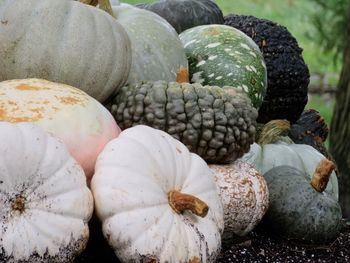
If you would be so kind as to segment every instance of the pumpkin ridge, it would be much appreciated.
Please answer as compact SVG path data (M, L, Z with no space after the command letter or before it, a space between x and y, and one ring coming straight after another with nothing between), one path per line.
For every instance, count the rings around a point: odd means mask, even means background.
M302 158L298 153L297 155L298 159L299 159L301 164L302 164L303 171L307 171L307 168L305 164L303 159Z
M49 242L51 238L51 231L46 231L45 227L43 227L40 225L36 224L36 222L32 220L28 220L25 216L24 218L33 228L39 230L41 234L42 233L47 237L47 241L45 242ZM70 239L66 239L66 241L60 240L60 242L63 242L65 246L69 244L73 240L72 233ZM83 235L85 235L89 236L89 229L86 225L85 228L84 226L85 230ZM76 221L79 221L79 218L75 217L68 217L71 219L76 219ZM65 213L64 216L60 214L55 214L55 216L65 217L66 215ZM79 241L79 240L81 237L81 235L78 239L74 239L75 241ZM51 243L55 243L57 241L53 239ZM54 245L51 245L47 247L51 247ZM38 210L42 212L44 210ZM87 222L86 223L87 225Z
M164 107L164 118L165 116L164 125L164 131L168 132L169 130L170 125L169 124L168 106L170 102L168 101L169 97L168 95L169 85L165 85L164 91L165 97L166 104L165 102Z
M122 74L123 78L122 76L120 84L115 89L119 90L127 81L131 66L131 63L121 63L118 61L114 61L112 56L110 56L110 60L111 64L117 64L120 66L118 67L110 68L109 71L110 73L107 78L106 85L112 82L113 81L112 76L117 73L115 72L121 68L124 68L124 74ZM121 25L120 32L126 36L129 45L123 46L122 51L127 52L132 48L127 48L132 45L131 44L128 34L118 21L114 21ZM115 30L110 30L110 31L115 39L118 39L118 35L117 37ZM117 47L117 42L113 41L113 47ZM108 23L108 24L111 29L114 25L110 23ZM112 95L116 92L115 91L110 94ZM122 66L119 65L122 64Z
M64 47L65 42L61 40L66 39L67 39L67 35L69 35L69 31L71 28L71 21L74 16L71 14L74 12L76 13L77 9L72 7L77 3L73 2L73 5L67 5L68 9L65 14L64 19L61 20L59 26L62 30L56 36L55 43L59 44L55 46L56 48L54 49L56 49L54 53L58 54L62 57L66 56L64 54L66 50ZM56 64L56 66L51 66L50 64L50 70L47 71L49 75L44 78L49 80L49 79L57 81L60 79L59 74L58 70L57 72L51 69L58 67L57 66L57 64L61 64L63 62L61 60L55 61L54 59L49 62L55 64ZM90 12L86 12L90 14L92 13ZM32 9L35 10L37 9Z
M167 235L165 236L170 237L170 233L172 233L175 228L173 222L176 220L180 220L180 219L175 217L171 217L171 221L172 220L170 224L168 225L170 226L167 231ZM168 238L166 238L162 244L162 246L160 250L161 251L160 254L159 258L162 258L163 254L162 255L162 251L166 251L164 249L169 242L170 244L172 239ZM177 224L175 225L179 225L181 224Z
M137 243L137 241L141 239L141 236L142 238L144 234L147 234L148 230L152 228L153 226L154 228L154 224L150 224L145 228L144 228L142 233L138 233L140 234L137 238L133 240L133 243ZM159 217L156 224L160 224L159 223L162 219L166 218L165 216L169 213L165 210L160 216L160 219ZM137 208L140 209L144 207L142 207ZM165 205L169 205L168 203ZM171 224L168 225L172 226Z
M43 196L37 196L37 198L31 196L36 191L40 190L40 187L46 188L44 187L49 183L46 183L47 180L48 182L51 178L52 177L45 179L45 182L37 184L36 188L34 189L28 193L26 193L27 199L31 200L27 203L35 203L38 201L42 201L40 200L45 199L49 201L51 199L53 199L65 194L70 193L77 191L81 191L83 190L82 186L81 188L74 188L72 187L63 189L61 190L65 192L56 192L52 194ZM36 207L34 207L30 209L36 209ZM48 210L44 210L42 211L46 211Z
M68 217L71 221L72 219L79 220L79 215L74 214L75 211L71 210L72 211L64 211L64 215L60 214L56 211L52 210L45 210L44 208L40 207L28 207L27 205L27 209L31 211L36 211L40 213L50 214L54 214L55 216L62 217ZM32 200L31 199L28 203L29 205L33 203L34 202L36 202ZM87 222L91 219L90 218L88 219L84 219L84 222L89 223ZM79 189L77 190L81 190L83 189ZM45 199L47 198L45 197L44 197Z
M147 154L147 156L152 157L152 159L155 165L157 165L156 170L160 171L161 166L160 166L158 161L154 158L148 148L144 145L142 141L130 136L128 136L127 139L138 143L142 148ZM170 150L172 147L172 143L169 139L165 137L164 140L166 144L169 148ZM175 152L174 151L170 151L172 160L176 160ZM164 192L165 196L166 196L169 189L160 189ZM178 166L174 165L175 172L172 173L175 175L177 174L177 167ZM178 176L173 176L174 182L175 182L179 183L175 180L180 177ZM153 180L154 178L157 182L158 178L157 177L153 177ZM152 129L151 128L145 125L144 126L146 127L150 129ZM159 130L159 132L164 133L164 131ZM146 130L149 132L151 132L151 130ZM182 185L185 182L181 182ZM189 154L191 155L192 154L188 152L188 154ZM120 167L121 167L121 165L117 166ZM188 175L187 177L184 179L187 179ZM181 176L180 179L182 180Z
M63 159L59 166L56 167L57 169L50 172L56 176L51 176L48 178L41 178L41 180L36 182L36 184L34 187L30 187L28 188L32 191L27 192L26 194L28 198L34 193L41 187L46 185L46 184L50 182L51 184L51 180L57 180L57 179L60 175L63 176L65 175L63 174L61 175L60 171L61 171L68 168L66 167L71 165L70 159L68 158L67 157L64 161ZM43 162L47 156L51 156L49 155L45 155L45 157L40 160L40 164L41 166ZM45 150L45 153L47 153L47 150ZM52 195L53 198L56 195ZM45 148L47 149L48 147L46 146ZM33 184L29 185L32 186L33 186ZM41 181L44 180L44 182ZM66 189L63 190L66 191ZM33 202L35 200L34 198Z
M86 12L86 14L84 14L90 18L88 19L94 21L89 25L91 26L90 30L93 32L98 32L96 22L97 24L97 20L95 16L92 12ZM82 64L84 65L80 65L82 68L82 75L85 76L89 75L91 66L87 63ZM84 55L89 57L89 61L95 61L97 54L96 52L88 52ZM91 48L91 50L96 50L97 48L97 42L92 40L89 41L90 45L94 45ZM88 78L82 78L80 79L81 83L81 86L84 87L87 85ZM87 34L86 34L87 36L89 35ZM114 42L113 45L115 45ZM87 94L89 92L88 90Z
M206 247L205 246L205 250L209 258L209 254L208 252L209 250L207 242L203 242L203 237L204 235L199 231L198 227L197 227L189 221L190 220L184 217L182 221L186 224L191 232L192 233L194 232L198 238L199 242L199 254L201 261L203 260L203 256L201 252L203 251L202 244L204 243Z
M169 206L168 202L166 201L163 203L164 202L151 204L145 205L145 204L141 206L136 205L132 207L131 206L126 209L124 207L122 211L117 211L119 212L110 215L103 218L103 220L110 220L114 218L115 217L120 216L118 215L132 212L135 212L135 210L141 210L153 208L161 206L165 206L165 207ZM162 217L164 214L166 213L162 213Z

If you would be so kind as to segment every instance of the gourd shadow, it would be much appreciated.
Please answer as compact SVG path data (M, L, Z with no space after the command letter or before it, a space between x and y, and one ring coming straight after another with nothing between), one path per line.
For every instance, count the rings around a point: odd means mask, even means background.
M88 243L86 249L75 259L74 263L94 263L98 262L109 263L120 263L120 261L115 254L113 250L109 245L103 235L102 230L102 225L95 213L94 213L89 223L90 235Z

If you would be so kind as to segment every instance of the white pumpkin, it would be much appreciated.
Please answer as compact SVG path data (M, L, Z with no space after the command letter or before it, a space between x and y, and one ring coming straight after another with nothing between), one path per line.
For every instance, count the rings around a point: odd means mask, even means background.
M73 157L81 164L89 180L93 174L94 165L98 155L108 141L118 136L120 130L111 114L97 101L82 91L73 87L40 79L19 79L0 82L0 121L17 122L34 122L49 132L50 132L64 141Z
M217 165L213 164L209 165L210 169L214 172L215 180L219 190L220 195L224 208L224 218L225 224L223 238L223 242L231 242L238 236L244 236L254 229L254 228L260 221L266 212L269 204L269 194L266 181L262 175L250 164L238 160L233 163L226 165Z
M1 41L0 50L0 81L11 79L40 78L71 85L81 89L99 101L104 101L115 91L123 85L127 79L131 63L131 50L130 41L122 26L109 14L97 8L74 1L64 0L5 0L0 2L0 37Z
M181 70L188 69L188 62L186 56L185 51L178 35L174 28L163 18L153 12L145 10L123 3L119 5L112 5L113 14L117 20L124 28L128 34L131 42L132 52L132 60L130 72L128 78L127 83L132 84L144 81L153 80L151 81L162 80L169 82L176 81L177 77Z
M87 187L84 172L77 162L70 156L64 144L56 138L50 136L36 125L32 123L11 124L6 122L0 122L0 262L72 262L75 256L79 254L85 247L89 236L88 222L93 210L93 201L91 193Z
M172 262L177 263L186 262L214 262L221 246L221 234L223 230L223 208L217 190L212 172L204 161L199 156L189 152L183 144L164 132L150 127L141 125L124 130L119 137L109 142L98 158L91 186L95 201L96 212L102 223L104 235L120 260L124 262Z

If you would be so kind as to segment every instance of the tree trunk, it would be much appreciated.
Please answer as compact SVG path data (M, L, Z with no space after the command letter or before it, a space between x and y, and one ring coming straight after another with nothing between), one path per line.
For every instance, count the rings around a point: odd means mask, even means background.
M344 217L350 218L350 51L350 6L348 11L346 35L345 36L345 45L343 61L343 65L337 89L335 106L330 130L330 151L337 163L340 176L339 180L340 196L340 203L342 207Z

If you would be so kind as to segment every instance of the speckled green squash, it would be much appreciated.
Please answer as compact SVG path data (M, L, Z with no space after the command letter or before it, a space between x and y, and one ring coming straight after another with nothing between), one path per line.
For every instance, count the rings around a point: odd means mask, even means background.
M231 87L210 87L197 84L157 81L123 87L107 106L121 128L125 129L140 124L147 125L165 131L186 145L190 151L197 153L208 162L225 163L236 160L248 151L255 138L257 111L252 105L248 97L242 92Z
M336 199L326 192L319 192L314 189L310 183L310 175L291 166L277 166L264 174L268 186L270 202L268 210L263 221L263 226L278 235L290 239L294 239L311 242L324 243L335 238L338 234L340 229L342 214L340 206Z
M266 68L262 53L252 39L240 31L228 26L222 25L202 25L186 30L179 35L185 49L189 64L190 74L192 82L198 82L204 85L233 86L246 92L252 100L253 105L257 108L261 105L266 92L266 87L267 79Z

